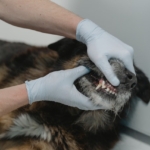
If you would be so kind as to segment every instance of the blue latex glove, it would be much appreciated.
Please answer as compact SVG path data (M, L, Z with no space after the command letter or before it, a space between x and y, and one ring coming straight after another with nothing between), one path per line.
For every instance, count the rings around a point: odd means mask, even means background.
M30 104L34 103L32 102L40 101L44 100L53 101L64 104L69 106L76 107L80 109L87 110L91 110L100 109L100 107L94 106L87 97L80 93L73 84L76 79L85 74L89 72L90 71L86 68L82 66L76 68L63 71L58 71L50 73L44 77L34 80L25 82L27 90L29 101Z
M120 82L114 73L108 61L111 58L116 58L121 60L124 64L128 70L135 74L135 71L133 65L133 55L134 51L132 47L124 43L115 37L111 35L102 29L97 25L91 21L87 19L84 19L78 24L76 32L76 39L81 42L85 43L87 46L87 52L89 57L95 64L104 74L105 76L111 84L115 86L119 85Z

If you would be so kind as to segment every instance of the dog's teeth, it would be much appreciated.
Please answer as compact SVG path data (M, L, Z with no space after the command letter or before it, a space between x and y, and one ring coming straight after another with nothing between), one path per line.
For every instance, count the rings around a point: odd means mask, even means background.
M97 91L100 87L100 86L99 84L96 88Z
M111 91L108 92L111 94Z
M106 88L105 81L102 82L102 87L103 89Z
M105 85L105 81L102 81L102 85Z
M111 90L108 88L105 90L108 92Z
M101 86L101 84L99 83L96 88L97 91Z
M105 89L106 88L105 84L104 87L102 84L102 89Z

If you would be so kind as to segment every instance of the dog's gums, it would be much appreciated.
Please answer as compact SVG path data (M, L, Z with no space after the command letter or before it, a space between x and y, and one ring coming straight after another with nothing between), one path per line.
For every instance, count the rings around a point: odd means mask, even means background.
M96 87L95 89L98 91L102 91L108 93L106 94L111 94L115 96L117 96L117 89L109 83L106 79L102 78L101 78L97 76L93 73L90 73L91 78L92 78L94 83Z

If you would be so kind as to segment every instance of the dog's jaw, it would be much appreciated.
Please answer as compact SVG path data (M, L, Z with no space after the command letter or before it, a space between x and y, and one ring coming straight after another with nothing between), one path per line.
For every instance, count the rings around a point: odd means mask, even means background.
M85 77L84 77L80 78L80 79L78 83L81 87L81 92L88 97L89 97L89 98L94 104L95 105L100 107L100 109L110 110L114 112L116 114L118 113L120 109L124 106L129 99L131 95L131 92L129 91L120 91L122 90L118 91L118 92L116 97L111 97L113 96L106 95L106 93L100 92L96 90L95 91L95 87L93 87L92 83L88 81L89 80Z
M112 85L113 94L112 92L110 93L105 90L107 90L107 86L104 90L104 88L101 88L97 89L97 85L95 85L94 81L91 80L91 76L90 73L89 73L78 79L75 83L79 91L81 92L89 98L95 105L100 106L100 108L107 110L110 110L117 114L130 98L131 96L131 90L129 90L126 86L121 84L117 87L113 87ZM89 68L99 76L99 81L105 78L103 74L87 57L83 57L78 63L81 65L83 65ZM123 72L125 68L122 62L114 59L109 61L112 66L113 71L119 76L123 76L124 72ZM105 80L108 84L106 85L110 85L108 81L106 79Z
M108 128L112 128L113 122L124 106L127 103L131 96L131 90L123 84L121 84L117 87L115 87L111 86L112 92L114 92L115 93L111 93L106 91L107 87L110 87L110 84L106 79L101 71L86 57L85 57L78 61L79 64L87 67L93 71L97 76L99 83L101 80L106 82L106 87L97 89L97 84L95 84L95 81L91 77L91 73L85 75L81 77L75 81L75 84L78 90L86 96L93 102L93 104L100 107L100 110L92 111L84 111L76 121L77 124L81 125L84 129L85 130L90 132L95 133L100 130L107 130ZM122 77L125 69L124 65L120 61L116 60L111 60L110 63L114 71L118 77Z

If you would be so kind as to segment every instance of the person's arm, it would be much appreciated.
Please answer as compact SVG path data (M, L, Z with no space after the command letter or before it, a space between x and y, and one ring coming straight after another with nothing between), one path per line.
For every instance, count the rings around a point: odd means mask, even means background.
M47 0L24 0L26 1L20 0L0 0L0 19L1 19L9 23L20 27L27 28L47 33L60 35L71 38L76 38L76 29L78 24L82 19L82 18L59 6L51 1Z
M71 38L76 39L86 44L88 49L88 56L95 64L104 74L110 83L115 86L119 86L119 81L112 69L112 68L108 62L109 59L113 57L122 60L128 70L129 70L135 74L133 63L133 48L114 37L106 32L98 26L92 22L88 20L82 18L65 9L54 3L48 0L24 0L26 1L20 0L0 0L0 18L5 21L16 26L18 26L35 30L47 33L60 35Z
M3 89L0 89L0 116L1 116L10 112L16 109L29 103L27 92L25 84L20 84L22 85L19 85Z
M119 81L113 71L108 61L111 57L119 59L123 61L127 69L134 73L135 73L133 65L133 48L124 43L111 35L89 20L83 19L67 10L48 0L24 0L26 1L20 0L0 0L0 19L5 21L16 26L27 28L47 33L60 35L71 38L76 39L81 42L85 43L87 47L88 56L95 64L104 74L110 83L115 86L119 85ZM92 104L87 103L88 98L83 98L80 94L76 92L72 92L69 100L74 100L75 94L77 94L77 96L81 96L79 102L74 102L75 105L82 109L95 109ZM68 80L64 75L62 81L66 81L66 84L68 84ZM60 96L59 102L62 103L67 104ZM18 103L14 108L14 109L18 107ZM69 83L73 86L73 82ZM58 88L61 84L57 84ZM34 93L32 95L34 98ZM69 94L67 93L66 97ZM2 100L0 103L3 103ZM71 72L73 73L73 69ZM55 82L53 86L55 86ZM72 79L69 80L72 81ZM30 82L33 83L35 82Z
M72 69L57 71L50 73L43 77L34 80L28 81L27 81L23 84L7 88L1 89L0 90L0 116L1 116L27 104L31 104L35 102L40 101L46 100L49 101L53 101L64 104L68 106L76 107L83 110L91 110L102 109L103 107L103 103L101 107L95 106L89 99L89 98L80 93L76 88L74 84L73 84L76 79L85 74L89 72L90 71L86 68L82 66Z

